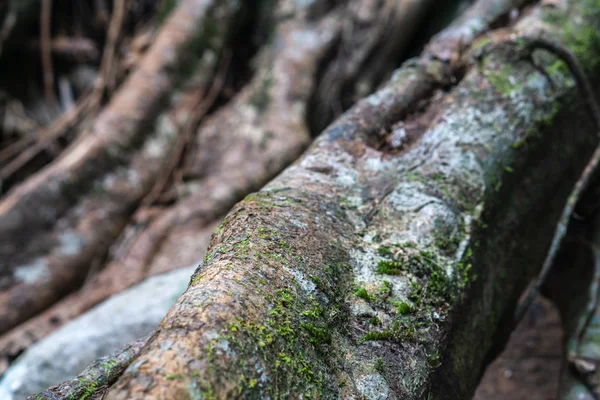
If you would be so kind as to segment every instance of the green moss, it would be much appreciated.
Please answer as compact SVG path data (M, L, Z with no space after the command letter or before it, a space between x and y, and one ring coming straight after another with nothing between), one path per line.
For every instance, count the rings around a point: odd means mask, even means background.
M373 365L374 370L382 374L384 373L385 369L385 367L383 359L379 358L376 358L374 362L374 367Z
M314 275L311 275L310 278L313 283L318 287L320 287L324 284L323 283L319 276Z
M190 285L191 286L193 286L201 280L204 276L203 274L199 274L193 278L192 279Z
M438 235L435 240L435 245L441 250L450 254L454 253L457 249L460 243L461 239L459 236L455 236L449 237L445 235Z
M597 23L600 19L600 1L596 0L589 0L584 2L582 8L584 16L589 22L587 23L583 22L579 23L571 19L565 20L564 28L565 38L569 47L575 54L586 70L591 70L597 68L600 62L600 30Z
M383 296L385 298L391 296L392 292L392 287L391 283L387 280L383 280L381 288L379 290L379 294Z
M377 273L382 274L393 275L397 275L401 274L402 270L403 270L401 262L392 260L383 260L383 259L378 262Z
M104 372L108 372L120 364L115 360L108 360L110 361L103 362L101 366L106 371Z
M363 336L362 340L367 341L388 340L392 338L393 336L392 332L389 330L385 330L383 331L370 331L366 334Z
M79 378L78 381L80 387L83 392L79 398L79 400L83 400L90 399L95 395L98 388L98 382L89 380L84 378Z
M374 299L374 296L369 295L366 289L364 288L358 288L354 293L357 297L361 298L367 301L370 301Z
M325 344L331 344L331 334L330 330L326 327L321 327L317 326L313 323L306 322L301 325L303 329L307 331L309 338L309 342L317 346L321 346Z
M411 172L413 171L409 172L404 175L406 180L409 182L425 182L427 178L422 173L416 172Z
M418 328L423 324L411 322L413 321L401 320L403 321L395 321L391 328L379 331L373 330L364 335L362 339L364 341L393 341L398 343L407 342L414 342L418 340L419 337Z
M444 174L440 173L435 173L428 175L428 177L427 178L439 183L439 182L443 182L445 181L445 177Z
M547 74L554 80L570 76L570 72L567 64L562 60L558 59L546 69Z
M392 302L393 305L397 307L397 313L401 315L405 315L414 313L415 312L415 308L410 304L406 302L402 301L398 302Z
M174 374L168 374L166 375L166 379L171 380L181 379L183 377L182 374L176 373Z
M345 298L352 293L350 274L352 270L346 250L331 232L317 232L321 239L311 244L311 237L305 239L286 208L292 203L299 213L312 207L310 199L297 200L272 191L263 191L248 197L241 205L247 212L266 212L278 214L274 224L261 226L245 225L246 232L224 237L226 247L235 251L227 251L228 258L235 258L239 254L254 265L269 265L265 268L254 268L249 272L250 276L239 282L258 295L264 311L259 319L256 314L242 315L237 319L230 321L206 347L202 355L206 361L212 378L209 382L191 379L199 390L215 389L219 379L228 379L236 384L241 398L287 398L292 393L296 396L306 398L323 398L336 391L337 384L326 379L338 364L337 354L331 352L332 338L338 331L347 329L348 311L344 306ZM307 296L298 281L285 272L279 278L279 263L285 265L288 272L301 274L314 282L318 289L314 297ZM260 383L266 377L271 381L278 378L278 385ZM235 355L235 365L227 364L230 352ZM309 244L311 252L306 251Z
M273 78L271 74L267 74L263 79L259 88L253 92L249 100L250 104L256 108L260 114L265 112L270 103L271 99L270 91L273 85Z
M241 335L249 338L250 342L246 341L238 345L248 348L248 343L255 343L259 354L272 365L280 379L291 389L307 398L319 398L327 385L323 373L323 366L319 364L314 354L307 350L313 349L316 353L324 352L332 339L332 334L327 322L329 317L332 313L337 315L341 312L335 306L327 307L322 307L314 299L311 306L305 309L300 309L302 303L300 299L293 291L286 289L280 289L275 291L273 296L264 293L268 300L273 303L268 319L261 323L238 320L230 324L228 330L221 338L235 344ZM239 384L240 394L248 395L254 391L259 389L256 384L252 385L253 380L241 379ZM276 398L280 397L281 393L270 393ZM239 360L244 360L242 355ZM274 390L272 386L268 390ZM251 351L252 355L257 352Z
M215 231L215 234L219 234L221 231L225 224L225 220L223 220L219 225Z
M387 246L380 246L378 249L378 254L381 256L391 256L395 253L392 250L392 248Z
M270 210L274 208L283 208L288 207L293 205L296 200L279 195L279 191L272 190L270 191L261 191L249 194L244 198L244 202L256 203L252 205L259 209L264 210Z
M489 81L495 88L499 92L506 97L510 96L511 92L519 87L517 81L514 77L510 76L513 72L506 63L498 73L495 68L491 67L485 69L485 73L486 77Z
M424 292L423 287L419 282L412 282L411 287L408 295L408 299L414 302L416 306L419 306Z
M491 40L489 36L485 36L480 39L475 41L475 42L472 47L472 50L477 52L478 53L482 52L491 42Z
M541 132L544 127L551 126L554 122L558 113L559 113L562 105L558 102L554 102L548 107L550 107L545 114L538 114L536 119L534 120L534 124L527 127L523 135L515 142L511 144L511 148L515 149L519 149L526 145L530 139L535 137L539 137ZM512 167L506 167L504 171L512 172Z
M439 353L437 352L430 354L427 355L427 359L429 366L433 368L439 368L437 367L441 366L441 357Z

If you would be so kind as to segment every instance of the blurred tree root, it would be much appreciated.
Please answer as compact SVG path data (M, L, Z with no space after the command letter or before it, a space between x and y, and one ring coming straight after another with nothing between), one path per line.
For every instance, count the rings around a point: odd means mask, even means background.
M0 294L0 331L5 332L47 307L81 283L91 262L103 254L125 225L134 206L152 186L174 141L176 132L163 124L152 130L149 115L155 115L174 88L192 43L209 34L203 27L205 18L213 18L213 12L220 16L224 28L236 12L225 7L186 1L176 11L171 22L167 22L137 70L129 77L109 104L92 124L66 151L60 158L11 191L0 203L0 235L3 245L1 251L3 262L1 273L3 290ZM226 30L211 33L212 46L223 46ZM199 70L200 82L209 78L210 65L199 64ZM220 50L206 47L205 52Z

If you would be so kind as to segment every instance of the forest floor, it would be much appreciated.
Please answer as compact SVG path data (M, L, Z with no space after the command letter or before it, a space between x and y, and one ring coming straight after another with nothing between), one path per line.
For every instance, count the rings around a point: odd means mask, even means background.
M488 368L474 396L474 400L555 400L559 382L562 354L562 340L563 334L558 311L551 302L541 299L536 301L526 316L512 335L504 351Z

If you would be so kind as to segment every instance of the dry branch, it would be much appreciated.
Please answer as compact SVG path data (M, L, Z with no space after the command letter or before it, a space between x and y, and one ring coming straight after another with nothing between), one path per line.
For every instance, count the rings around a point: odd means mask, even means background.
M65 382L41 392L27 397L27 400L42 400L46 399L50 400L63 399L91 399L98 398L98 394L102 394L107 388L114 383L124 370L140 352L147 340L148 339L141 339L137 341L129 344L116 353L99 359L87 368L73 380Z

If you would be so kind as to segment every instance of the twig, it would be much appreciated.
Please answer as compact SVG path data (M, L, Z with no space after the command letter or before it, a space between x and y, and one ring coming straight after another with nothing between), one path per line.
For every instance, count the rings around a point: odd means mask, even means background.
M104 90L107 88L112 91L115 85L115 81L113 64L116 45L122 28L126 7L126 0L116 0L107 37L107 41L100 68L101 73L92 92L83 96L76 106L72 108L66 113L61 115L51 126L40 133L37 140L32 146L27 147L34 139L25 138L4 149L0 155L0 161L5 160L18 153L17 157L0 169L0 181L5 180L11 176L24 166L79 119L80 116L87 113L100 104ZM51 59L50 21L49 23L51 0L44 0L42 4L42 33L40 42L44 68L44 80L46 87L46 97L51 90L51 96L54 96L53 87L53 77ZM49 84L47 78L51 79Z
M600 160L600 146L598 146L589 161L570 194L557 224L550 248L547 254L538 277L528 288L522 302L518 305L515 315L515 325L519 323L528 310L548 275L567 232L569 221L582 194L588 186L592 176L597 171ZM542 38L530 38L524 37L518 39L518 43L524 45L526 50L532 52L537 49L543 49L555 55L564 61L575 78L577 86L582 93L593 117L600 136L600 107L584 71L576 57L571 51L559 44Z
M173 172L182 159L184 151L191 141L195 130L199 122L214 103L217 97L221 91L229 68L230 58L230 54L226 52L222 57L219 68L219 72L213 82L208 91L202 91L194 101L191 107L195 111L182 130L182 133L179 135L172 151L172 155L168 160L168 164L162 171L155 184L151 190L141 203L141 207L145 208L151 205L160 196Z
M116 85L114 62L117 44L120 36L125 14L126 6L126 0L115 0L113 6L113 10L107 35L107 40L100 67L100 72L101 78L100 85L112 92Z
M59 384L41 392L28 396L26 400L48 399L46 400L59 399L67 399L76 398L80 399L89 398L98 398L105 395L106 389L112 385L139 354L148 340L148 338L144 338L128 343L116 352L110 355L102 357L96 360L75 378Z
M577 322L574 333L569 339L567 347L567 359L572 362L576 360L578 355L577 352L581 340L596 310L599 301L600 275L600 249L595 243L591 245L594 257L594 269L593 278L589 288L589 299L587 302L583 316Z
M107 41L100 68L100 75L92 92L83 96L77 105L61 116L47 129L43 130L39 135L36 143L28 147L32 140L27 138L14 143L0 154L0 161L8 159L18 152L17 157L0 169L0 181L5 180L10 177L25 165L65 131L70 126L77 121L80 116L87 113L100 104L105 87L112 91L115 85L114 69L113 65L116 46L122 28L126 7L126 0L116 0L107 36ZM42 4L42 33L47 32L47 35L41 34L41 40L42 58L46 54L48 58L44 64L44 73L47 95L49 90L53 89L53 77L51 59L51 46L49 20L51 0L44 0ZM51 79L50 84L46 79L49 75ZM44 30L44 20L47 26ZM50 95L54 96L53 90ZM24 152L19 151L26 148Z
M46 100L53 104L56 104L56 98L54 94L54 77L52 61L51 29L52 0L43 0L41 4L40 27L40 46L43 71L43 78Z
M26 148L26 151L20 152L17 157L0 169L0 181L4 180L8 178L25 165L38 154L52 141L61 135L64 131L77 122L80 117L88 113L98 102L99 98L92 93L85 96L72 108L55 120L51 126L42 130L39 134L36 142L30 146L28 145L36 139L28 137L22 139L5 148L0 155L0 161L7 159L21 150Z

